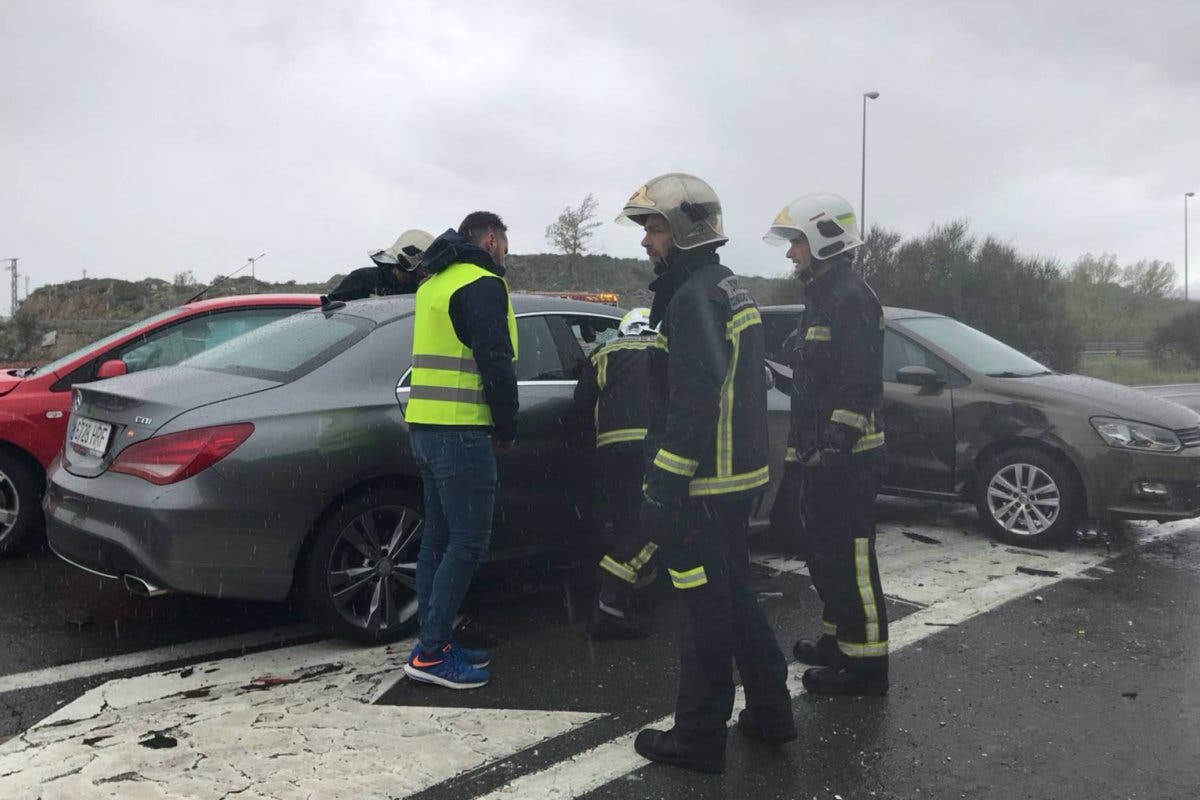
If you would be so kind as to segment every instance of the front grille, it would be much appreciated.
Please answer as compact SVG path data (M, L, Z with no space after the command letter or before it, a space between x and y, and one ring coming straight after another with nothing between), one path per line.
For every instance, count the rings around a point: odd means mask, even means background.
M1191 447L1200 445L1200 427L1192 427L1173 431L1179 439L1183 447Z

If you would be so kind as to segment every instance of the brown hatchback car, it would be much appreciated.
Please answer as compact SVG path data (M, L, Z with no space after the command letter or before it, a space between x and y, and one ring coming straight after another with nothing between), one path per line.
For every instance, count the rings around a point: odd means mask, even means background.
M1042 545L1064 540L1084 522L1117 519L1170 520L1200 516L1200 413L1129 387L1077 375L1059 374L1014 349L952 318L927 312L887 307L883 362L884 423L888 444L888 471L881 493L974 503L986 524L1001 538L1015 544ZM764 307L769 362L780 388L791 386L787 338L796 329L803 306Z

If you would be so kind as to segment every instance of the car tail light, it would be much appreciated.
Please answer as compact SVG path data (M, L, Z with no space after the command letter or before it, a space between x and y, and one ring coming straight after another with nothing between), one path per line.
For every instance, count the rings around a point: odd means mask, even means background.
M165 485L181 481L198 473L218 462L242 444L255 431L251 422L231 425L202 428L150 438L131 446L122 452L109 468L110 471L132 475L158 485Z

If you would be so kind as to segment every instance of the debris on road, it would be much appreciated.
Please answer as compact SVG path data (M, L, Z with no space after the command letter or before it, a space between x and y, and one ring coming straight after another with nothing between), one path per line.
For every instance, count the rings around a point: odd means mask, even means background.
M921 534L916 533L908 530L903 530L902 534L909 539L923 543L930 544L943 544L940 540Z
M1136 699L1139 693L1135 691L1133 692L1126 692L1122 693L1122 697L1130 699Z
M1018 573L1035 576L1048 577L1057 577L1061 574L1058 571L1033 568L1020 565L1022 566L1017 566L1015 571Z
M342 670L344 665L337 663L329 663L315 666L307 669L294 676L284 677L266 675L253 678L250 683L241 687L245 691L261 691L271 689L280 686L308 680Z
M176 738L159 731L152 731L146 734L149 738L139 742L141 746L151 749L165 749L177 747L178 742Z

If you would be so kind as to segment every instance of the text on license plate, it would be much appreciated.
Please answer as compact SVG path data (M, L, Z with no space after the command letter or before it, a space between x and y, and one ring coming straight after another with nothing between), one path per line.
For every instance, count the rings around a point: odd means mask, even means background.
M80 447L94 454L99 455L103 454L108 444L112 428L110 424L85 418L77 418L71 439L72 444Z

